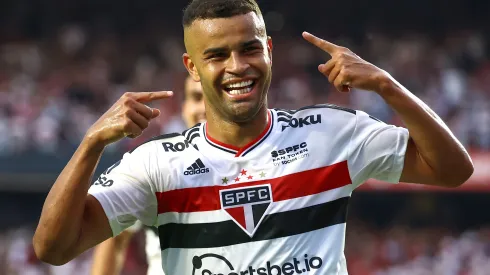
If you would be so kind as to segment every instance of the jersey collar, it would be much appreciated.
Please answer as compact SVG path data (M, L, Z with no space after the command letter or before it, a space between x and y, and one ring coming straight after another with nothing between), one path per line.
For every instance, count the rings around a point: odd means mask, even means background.
M273 126L273 113L268 109L268 120L267 125L263 132L255 139L241 148L221 142L213 138L208 134L207 129L207 123L203 126L205 136L205 140L212 146L219 149L229 153L235 155L235 157L245 156L247 154L255 148L265 140L270 134L272 130Z

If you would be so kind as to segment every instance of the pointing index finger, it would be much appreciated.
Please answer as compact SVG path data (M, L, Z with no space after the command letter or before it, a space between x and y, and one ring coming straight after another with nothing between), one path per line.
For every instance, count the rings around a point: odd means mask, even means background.
M331 55L335 53L338 50L339 46L313 35L312 34L307 32L303 32L302 34L304 39L311 43L312 44L325 51Z
M157 91L155 92L139 92L134 94L134 99L140 102L149 102L153 101L167 98L172 96L174 92L170 91Z

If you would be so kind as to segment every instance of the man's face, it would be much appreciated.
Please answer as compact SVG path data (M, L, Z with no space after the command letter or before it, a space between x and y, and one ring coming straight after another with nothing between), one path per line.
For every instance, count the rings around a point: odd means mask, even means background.
M189 128L195 125L200 122L204 122L206 118L205 115L205 108L202 88L200 82L194 81L191 77L187 77L184 90L185 96L185 100L183 104L182 112L182 116L186 124Z
M185 29L185 41L187 52L184 56L184 63L195 80L200 81L204 90L206 107L212 113L226 120L237 122L244 122L253 119L260 109L267 106L266 96L270 85L272 60L271 58L272 42L266 35L263 19L251 11L247 14L226 18L197 20Z

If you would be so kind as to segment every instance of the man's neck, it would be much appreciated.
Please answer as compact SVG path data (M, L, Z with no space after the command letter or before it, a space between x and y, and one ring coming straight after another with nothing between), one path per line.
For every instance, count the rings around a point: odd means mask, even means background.
M214 114L209 114L207 118L207 134L219 141L240 148L251 142L259 136L265 129L268 123L268 109L264 106L252 120L245 123L235 123L223 119Z

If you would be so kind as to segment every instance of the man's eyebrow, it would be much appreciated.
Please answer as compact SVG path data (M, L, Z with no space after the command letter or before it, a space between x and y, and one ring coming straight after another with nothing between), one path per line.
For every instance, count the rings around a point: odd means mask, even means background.
M228 49L225 47L214 47L216 48L212 48L206 49L203 53L203 55L211 54L216 53L224 52ZM244 48L255 44L261 44L261 41L258 39L253 39L253 40L241 43L240 46L240 47Z
M203 52L203 56L204 55L215 53L218 53L226 51L226 48L224 47L215 47L217 48L211 48L207 49Z
M244 48L258 43L261 44L261 41L259 39L255 39L250 41L249 41L242 43L241 42L241 47L243 47Z

